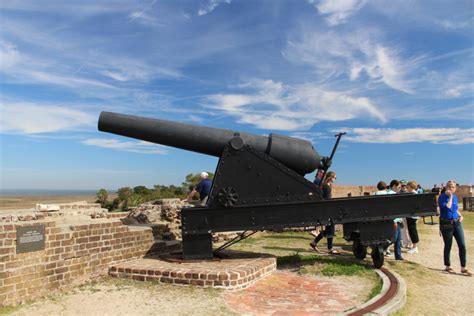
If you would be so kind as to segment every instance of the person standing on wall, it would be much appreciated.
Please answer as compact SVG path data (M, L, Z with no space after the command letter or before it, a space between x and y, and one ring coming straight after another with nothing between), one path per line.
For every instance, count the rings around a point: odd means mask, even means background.
M440 229L444 243L444 259L445 271L449 273L454 273L454 271L451 267L450 260L450 254L453 236L455 239L459 249L459 254L461 266L461 273L468 276L472 275L466 267L466 247L462 222L463 218L459 210L457 197L454 193L457 191L456 182L452 180L448 181L444 192L440 194L438 201L440 212Z
M207 202L211 189L212 185L212 181L213 180L209 179L209 174L206 172L202 172L200 175L201 180L188 196L188 200L189 199L197 193L199 193L200 203L201 206L205 206Z
M314 240L310 244L311 248L317 252L321 252L317 246L318 242L324 237L327 237L327 246L329 254L339 254L338 250L333 249L333 238L335 234L335 223L331 223L326 226L323 232L316 236ZM333 183L336 179L336 173L332 171L329 171L326 176L324 180L322 188L323 192L323 199L330 199L332 196L332 187L331 187Z

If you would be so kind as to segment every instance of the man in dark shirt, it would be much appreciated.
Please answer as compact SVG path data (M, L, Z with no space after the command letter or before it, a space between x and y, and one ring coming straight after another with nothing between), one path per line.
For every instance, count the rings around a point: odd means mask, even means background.
M197 193L199 193L200 201L201 206L205 206L207 202L211 189L212 185L212 180L208 178L209 174L206 172L202 172L200 176L201 180L198 184L192 191L189 196L190 197L196 194Z

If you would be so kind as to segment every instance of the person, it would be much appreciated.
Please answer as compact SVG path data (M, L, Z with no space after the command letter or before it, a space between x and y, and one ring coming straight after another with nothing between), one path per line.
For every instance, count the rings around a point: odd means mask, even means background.
M412 254L418 253L418 250L417 245L419 242L419 238L417 230L417 221L419 217L407 217L406 219L408 232L412 243L412 247L407 252L407 253ZM416 182L414 181L409 181L406 186L407 188L407 193L412 194L418 194L417 190L418 186Z
M314 179L313 183L318 186L320 185L322 180L324 176L324 170L322 169L318 169Z
M400 218L396 218L393 220L394 224L395 233L394 237L395 241L394 242L394 248L395 260L404 260L401 253L401 233L402 219ZM396 180L392 180L389 185L390 189L387 192L387 194L396 194L400 193L401 187L400 181Z
M457 186L455 180L451 180L446 183L445 192L441 193L438 199L438 203L440 208L440 230L444 243L444 260L445 270L449 273L454 273L450 263L450 254L453 236L454 237L458 245L461 268L461 273L468 276L472 275L470 271L466 268L466 248L463 227L462 223L463 217L459 209L457 196L455 194Z
M202 172L200 175L201 180L195 188L193 188L192 192L189 194L188 199L189 199L197 193L199 193L200 203L201 206L205 206L207 202L211 189L212 185L212 181L213 180L209 179L209 174L206 172Z
M406 218L402 218L402 224L400 225L401 239L401 244L403 248L406 248L411 249L412 245L412 241L411 241L407 227L407 223ZM401 188L399 193L407 193L407 181L405 180L400 180L400 182Z
M405 180L400 180L400 182L401 188L399 193L406 193L407 191L406 184L407 186L407 181Z
M424 191L420 184L417 185L417 191L416 189L417 193L417 194L421 194L425 192Z
M387 186L385 182L384 181L380 181L377 183L377 187L378 191L374 193L376 194L374 195L383 195L387 194Z
M387 184L383 181L379 181L376 186L378 191L377 191L373 194L378 195L384 195L388 194L388 188ZM391 254L389 247L389 245L387 245L384 249L384 255L386 256L390 256Z
M324 170L322 169L318 169L316 173L315 178L313 182L316 186L318 186L320 185L322 180L324 177ZM320 228L321 227L317 226L312 230L311 229L310 234L315 237L317 237L321 232L320 233Z
M330 225L326 225L324 231L318 234L315 238L309 245L317 252L321 252L317 246L319 242L323 237L327 237L327 246L329 254L339 254L338 250L333 249L333 238L335 234L335 224L333 223L328 224ZM323 199L330 199L332 196L332 187L331 187L333 183L336 179L336 173L330 170L323 181L323 188L322 186L323 194Z

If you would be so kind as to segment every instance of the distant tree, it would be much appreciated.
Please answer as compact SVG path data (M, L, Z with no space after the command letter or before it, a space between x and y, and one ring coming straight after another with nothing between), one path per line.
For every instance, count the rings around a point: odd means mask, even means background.
M126 207L128 208L135 207L147 201L144 197L138 194L133 194L127 199L127 203Z
M144 186L137 186L133 188L133 193L139 195L146 195L151 193L150 189L149 189Z
M123 188L119 188L117 191L118 198L120 202L125 201L133 194L133 190L129 187L121 187Z
M96 195L97 197L96 203L100 203L101 205L101 207L106 207L108 200L108 194L107 190L102 188L102 189L99 190Z

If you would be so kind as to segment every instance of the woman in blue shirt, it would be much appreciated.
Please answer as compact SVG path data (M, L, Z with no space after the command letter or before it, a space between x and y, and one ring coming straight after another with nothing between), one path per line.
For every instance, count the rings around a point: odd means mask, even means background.
M440 210L440 229L444 242L444 256L445 272L454 273L453 269L450 266L450 254L453 236L455 239L459 249L459 254L461 266L461 273L469 276L473 275L466 269L466 250L465 241L462 223L463 217L459 211L457 196L454 194L456 190L456 182L451 180L447 182L445 192L440 195L438 199L438 202Z

